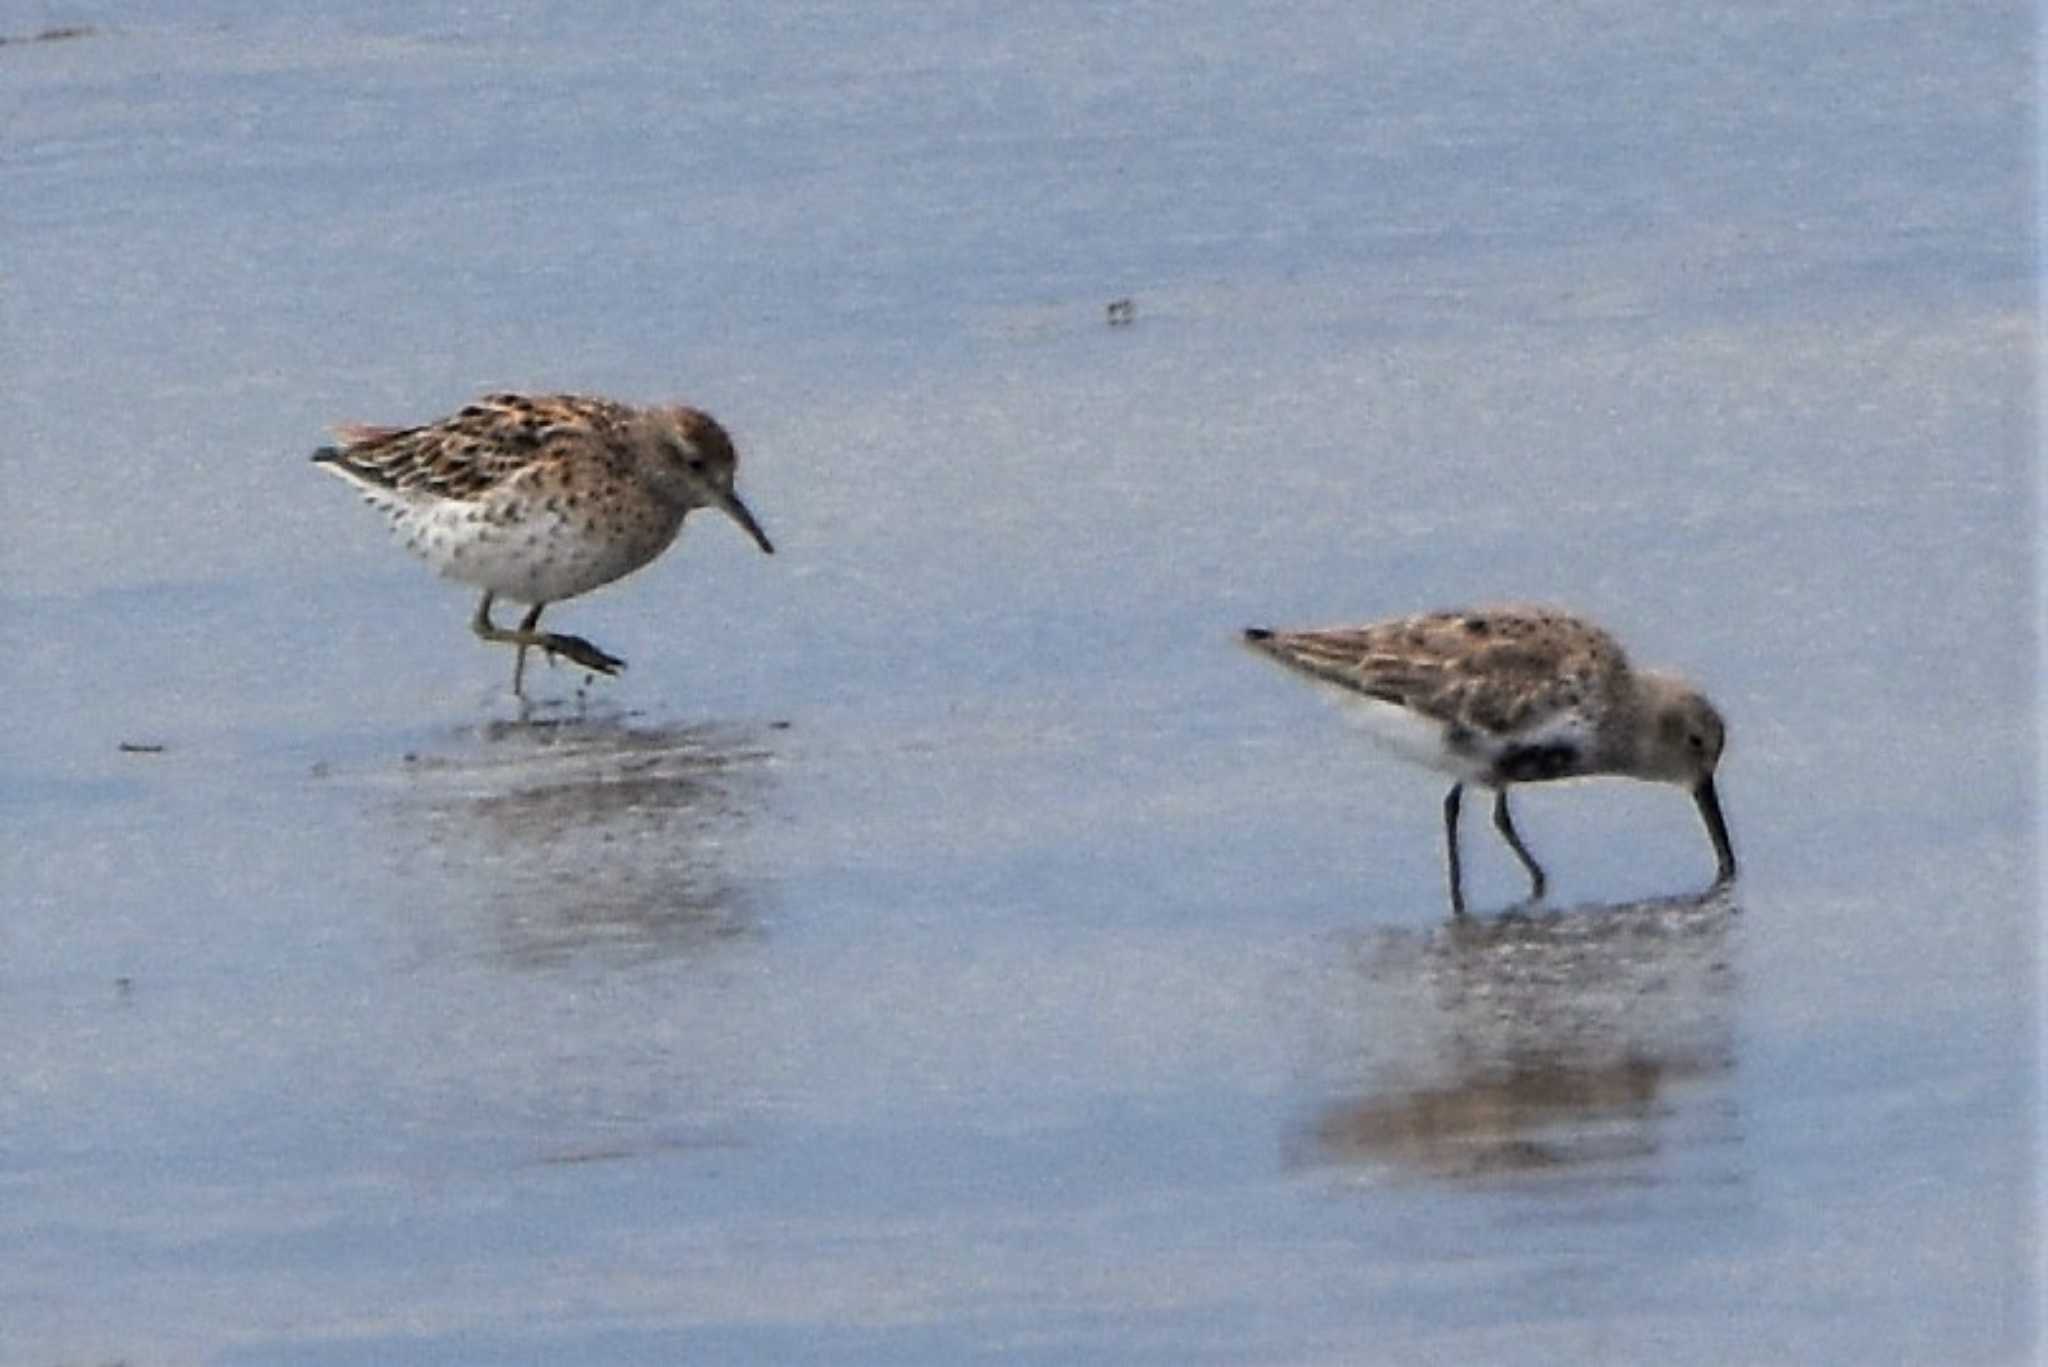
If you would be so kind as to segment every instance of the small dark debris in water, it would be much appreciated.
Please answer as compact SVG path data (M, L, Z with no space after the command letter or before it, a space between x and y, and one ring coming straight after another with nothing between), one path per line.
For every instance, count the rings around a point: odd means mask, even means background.
M117 976L114 980L114 985L117 993L121 998L126 999L132 995L134 985L131 976Z
M159 743L146 743L123 741L118 744L118 752L129 754L163 754L166 750L166 746Z
M543 1164L556 1165L568 1165L612 1161L634 1157L633 1151L623 1148L594 1148L586 1150L568 1151L557 1154L543 1155L540 1160Z
M321 760L313 763L309 771L310 776L317 779L323 779L329 776L331 772L331 767L327 761Z
M413 751L405 751L402 757L402 762L409 764L418 763L418 754Z
M1128 296L1109 301L1105 308L1107 324L1113 327L1130 325L1135 320L1135 301Z
M789 720L774 720L769 723L769 729L778 731L791 729L793 723Z
M98 31L90 25L68 25L48 28L30 35L20 36L0 35L0 46L60 41L92 36Z

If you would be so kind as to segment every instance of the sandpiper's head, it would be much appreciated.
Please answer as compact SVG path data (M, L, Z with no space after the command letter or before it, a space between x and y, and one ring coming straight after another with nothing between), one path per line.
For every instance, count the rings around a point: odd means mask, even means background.
M706 412L686 405L651 410L658 436L660 472L664 480L688 505L714 507L726 513L767 553L773 554L773 546L734 489L738 459L735 447L723 427Z
M1674 676L1645 672L1640 675L1645 705L1639 773L1644 777L1689 786L1713 775L1725 744L1725 724L1714 706L1694 688Z
M1671 675L1645 672L1638 674L1645 722L1636 772L1644 778L1674 783L1690 789L1715 850L1721 882L1735 876L1735 858L1714 785L1714 775L1726 742L1726 726L1719 713L1705 697L1687 683Z

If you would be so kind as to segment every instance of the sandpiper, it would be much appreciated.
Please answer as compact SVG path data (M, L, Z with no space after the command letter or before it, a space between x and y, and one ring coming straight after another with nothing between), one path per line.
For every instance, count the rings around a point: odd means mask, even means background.
M684 406L637 408L596 396L491 393L442 420L415 427L335 426L342 443L315 451L314 463L353 484L368 502L385 512L407 546L445 576L484 590L471 625L482 640L517 646L512 691L522 698L525 653L530 646L602 674L615 675L625 662L580 637L536 630L544 607L623 577L655 559L676 537L687 513L702 506L720 509L738 523L767 554L774 548L733 487L738 455L727 433L707 412ZM490 620L495 596L532 605L515 630Z
M1735 877L1736 862L1713 782L1726 737L1723 719L1703 695L1674 674L1634 669L1612 635L1582 619L1555 608L1516 605L1418 615L1363 626L1297 631L1246 629L1246 644L1330 689L1354 719L1397 754L1454 778L1443 806L1453 913L1464 914L1457 829L1462 789L1470 781L1495 789L1494 824L1531 877L1533 899L1543 896L1546 875L1516 833L1507 804L1510 785L1606 775L1677 784L1690 790L1718 858L1717 886Z

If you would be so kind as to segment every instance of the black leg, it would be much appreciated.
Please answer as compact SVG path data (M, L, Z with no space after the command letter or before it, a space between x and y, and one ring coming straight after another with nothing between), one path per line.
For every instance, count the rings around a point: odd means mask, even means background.
M472 622L472 630L483 640L514 645L520 651L515 661L514 693L522 697L524 653L528 647L537 647L550 657L561 655L594 672L615 675L625 664L578 636L538 632L535 627L546 604L535 604L517 629L500 628L491 621L490 610L495 595L486 590Z
M490 611L494 598L492 591L485 590L472 621L472 630L479 637L487 641L496 639L499 629L491 622Z
M1545 874L1523 843L1513 825L1508 804L1508 789L1504 787L1497 790L1494 811L1494 824L1527 871L1532 881L1531 900L1540 899L1544 894L1546 883Z
M524 698L522 686L524 662L529 645L522 641L516 648L515 668L513 683L513 691L516 697ZM518 629L521 635L529 637L533 636L545 604L537 602L522 620Z
M1443 809L1446 835L1446 844L1450 897L1454 916L1464 916L1465 910L1462 889L1458 834L1462 787L1461 783L1452 786L1444 801Z

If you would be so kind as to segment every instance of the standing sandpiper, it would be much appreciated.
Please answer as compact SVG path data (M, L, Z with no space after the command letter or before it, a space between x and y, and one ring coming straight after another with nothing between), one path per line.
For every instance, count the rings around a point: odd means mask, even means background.
M1457 830L1462 787L1472 781L1495 789L1494 824L1532 878L1532 899L1543 895L1546 876L1514 830L1506 792L1512 784L1606 775L1677 784L1691 791L1718 859L1717 886L1734 878L1737 866L1712 779L1726 739L1723 720L1706 698L1675 675L1632 668L1619 644L1601 628L1554 608L1505 606L1473 611L1424 614L1358 627L1300 631L1245 630L1246 644L1331 689L1353 718L1396 753L1455 779L1443 805L1453 913L1464 914Z
M621 578L653 560L676 538L687 512L700 507L718 508L739 524L767 554L774 548L733 487L738 456L725 430L707 413L685 406L637 408L593 396L492 393L441 421L415 427L336 426L341 445L315 451L314 463L351 483L389 518L410 549L448 577L484 590L471 627L482 640L517 646L512 691L521 698L526 649L533 646L602 674L615 675L625 663L580 637L536 630L543 608ZM494 625L489 611L498 594L532 606L515 630Z

